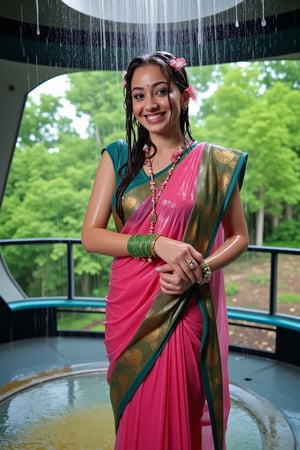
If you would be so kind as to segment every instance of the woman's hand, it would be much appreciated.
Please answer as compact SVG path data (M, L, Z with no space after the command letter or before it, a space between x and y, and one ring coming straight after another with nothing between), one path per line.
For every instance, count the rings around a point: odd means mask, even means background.
M201 279L201 270L199 266L203 260L202 254L195 250L194 247L189 244L161 236L156 240L155 247L155 253L167 264L163 266L160 266L163 277L163 283L167 283L168 282L167 275L170 277L172 275L172 280L177 291L182 284L182 289L185 281L189 284L185 286L185 290L192 284Z
M188 288L195 283L190 280L185 280L176 272L171 270L171 266L169 264L165 264L158 267L157 270L160 275L160 282L161 290L164 294L171 295L180 295L184 293Z

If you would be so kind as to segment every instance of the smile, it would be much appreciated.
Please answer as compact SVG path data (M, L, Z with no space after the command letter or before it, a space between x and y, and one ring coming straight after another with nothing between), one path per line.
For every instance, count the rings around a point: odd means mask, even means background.
M154 121L163 117L165 115L161 113L157 114L149 115L146 116L147 120L152 121Z

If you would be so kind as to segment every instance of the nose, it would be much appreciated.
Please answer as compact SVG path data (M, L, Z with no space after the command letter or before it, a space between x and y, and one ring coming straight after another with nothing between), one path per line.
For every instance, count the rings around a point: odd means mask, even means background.
M145 108L150 111L156 110L158 108L158 104L155 98L151 95L147 95L145 99Z

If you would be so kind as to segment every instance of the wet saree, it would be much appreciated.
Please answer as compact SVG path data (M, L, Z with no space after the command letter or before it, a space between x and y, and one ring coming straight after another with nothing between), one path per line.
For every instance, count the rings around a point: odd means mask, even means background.
M228 345L228 330L223 277L222 271L214 272L209 286L195 285L179 297L161 294L159 283L159 275L155 269L161 262L158 257L150 264L145 260L126 257L113 260L107 303L105 343L110 364L108 374L117 432L115 450L174 450L225 449L225 434L229 408L229 397L227 367ZM221 221L235 185L242 182L246 161L246 154L204 143L196 145L179 164L166 187L157 206L157 216L156 231L171 238L189 242L206 256L223 242L224 236ZM124 197L125 224L120 233L149 233L151 202L148 176L130 188ZM160 176L162 181L165 177L165 171Z

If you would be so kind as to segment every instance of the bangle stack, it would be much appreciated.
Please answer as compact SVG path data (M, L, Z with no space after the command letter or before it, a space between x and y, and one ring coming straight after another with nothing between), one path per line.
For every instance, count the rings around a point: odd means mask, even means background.
M209 282L211 278L211 270L207 263L203 260L201 264L200 265L201 270L202 274L202 276L201 280L198 281L198 284L202 285L208 283L210 283Z
M157 256L155 252L155 245L156 241L161 234L157 234L135 234L131 236L128 240L127 244L127 248L129 255L135 258L147 258L148 262L152 262L152 258Z

